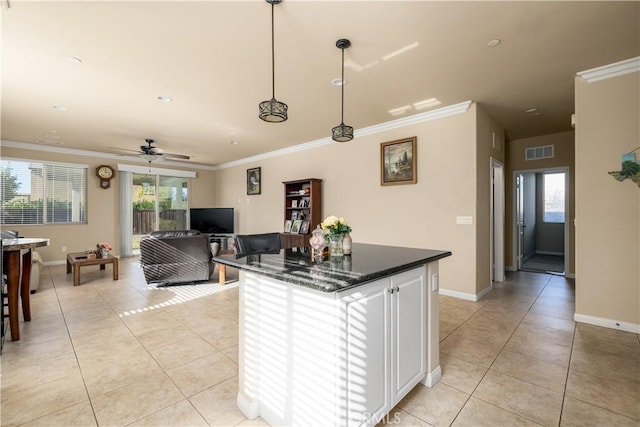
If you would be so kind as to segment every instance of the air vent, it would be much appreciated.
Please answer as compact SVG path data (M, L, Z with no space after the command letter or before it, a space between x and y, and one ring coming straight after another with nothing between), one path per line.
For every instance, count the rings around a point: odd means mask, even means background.
M525 149L525 160L529 161L530 160L535 160L549 158L554 158L554 145L549 145L547 146L533 147Z

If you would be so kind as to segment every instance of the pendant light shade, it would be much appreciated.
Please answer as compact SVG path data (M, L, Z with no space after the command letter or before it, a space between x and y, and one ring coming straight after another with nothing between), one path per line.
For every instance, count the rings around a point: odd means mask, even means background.
M272 61L272 96L270 100L263 101L259 105L259 118L265 121L274 123L286 121L288 117L287 114L288 107L285 103L278 101L275 97L275 64L274 41L274 5L279 3L283 0L264 0L271 5L271 39Z
M337 142L347 142L352 140L354 136L354 131L353 127L344 124L344 88L345 84L344 73L344 49L345 49L351 46L351 42L347 39L339 39L336 43L336 47L342 50L342 57L341 96L341 123L332 129L332 139Z

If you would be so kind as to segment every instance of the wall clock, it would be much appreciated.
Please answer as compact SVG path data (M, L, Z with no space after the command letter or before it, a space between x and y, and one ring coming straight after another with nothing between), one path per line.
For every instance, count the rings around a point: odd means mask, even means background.
M115 176L115 170L111 166L105 165L101 165L96 168L96 175L100 180L100 184L101 188L106 189L110 187L110 182Z

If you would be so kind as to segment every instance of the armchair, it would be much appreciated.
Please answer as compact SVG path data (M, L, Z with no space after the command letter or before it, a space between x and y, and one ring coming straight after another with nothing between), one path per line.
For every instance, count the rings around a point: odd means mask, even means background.
M196 282L209 280L214 271L215 265L212 261L212 254L208 236L194 230L176 230L174 231L157 231L143 237L140 242L141 264L147 283L171 284Z

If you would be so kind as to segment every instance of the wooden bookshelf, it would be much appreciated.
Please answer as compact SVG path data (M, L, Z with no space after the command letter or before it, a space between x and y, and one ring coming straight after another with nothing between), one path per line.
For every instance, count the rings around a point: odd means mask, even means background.
M322 180L315 178L308 178L299 180L283 182L284 186L284 211L283 230L287 221L291 221L293 227L296 220L307 221L309 227L305 230L293 230L289 232L285 231L282 236L283 243L283 247L308 246L308 241L310 234L322 220L322 199L321 188Z

